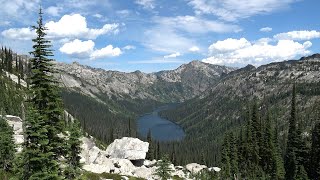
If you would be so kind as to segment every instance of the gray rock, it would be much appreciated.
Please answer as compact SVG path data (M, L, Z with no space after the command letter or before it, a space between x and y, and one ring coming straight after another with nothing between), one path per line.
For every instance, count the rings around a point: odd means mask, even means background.
M142 141L136 138L124 137L121 139L117 139L107 147L106 154L111 158L115 158L133 160L138 160L145 159L146 155L146 154L148 151L149 143L145 142Z
M191 164L187 164L186 167L187 170L192 173L197 173L201 171L202 170L207 168L207 166L198 164L196 163L189 163Z

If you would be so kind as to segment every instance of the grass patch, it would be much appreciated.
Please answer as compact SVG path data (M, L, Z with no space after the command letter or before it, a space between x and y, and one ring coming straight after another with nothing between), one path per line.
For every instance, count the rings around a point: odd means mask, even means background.
M81 180L94 180L109 179L118 180L122 180L121 175L117 174L104 173L100 174L89 172L85 172L82 176ZM145 180L142 178L140 178L125 176L130 178L128 179L130 180Z

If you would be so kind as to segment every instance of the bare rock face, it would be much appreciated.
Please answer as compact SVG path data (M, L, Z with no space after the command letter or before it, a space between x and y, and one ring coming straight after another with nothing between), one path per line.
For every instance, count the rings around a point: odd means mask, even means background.
M149 143L145 142L142 141L136 138L124 137L121 139L116 139L114 142L109 145L106 151L107 156L109 156L111 158L116 158L132 160L141 160L146 158L146 154L148 151Z
M22 119L20 117L9 115L7 115L3 118L5 118L7 122L13 129L14 133L13 137L14 137L15 144L17 144L17 152L21 152L22 151L22 147L21 146L24 141L23 130L22 123Z

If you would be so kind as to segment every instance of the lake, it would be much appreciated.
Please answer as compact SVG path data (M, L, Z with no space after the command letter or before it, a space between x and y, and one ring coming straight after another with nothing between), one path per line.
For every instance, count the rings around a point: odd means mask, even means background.
M137 129L138 127L138 133L144 137L146 137L149 130L150 129L151 130L152 138L156 140L163 141L175 141L182 140L185 136L185 134L182 128L178 125L164 118L160 117L158 113L163 110L173 108L177 105L171 104L169 105L162 106L149 113L148 113L138 118L137 122L138 124Z

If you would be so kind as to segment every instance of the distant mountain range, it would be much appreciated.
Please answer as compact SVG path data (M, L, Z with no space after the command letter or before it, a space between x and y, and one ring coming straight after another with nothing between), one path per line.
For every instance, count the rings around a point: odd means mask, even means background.
M208 64L198 61L193 61L189 63L181 65L180 67L174 70L162 71L154 73L145 73L138 71L127 73L115 71L108 71L101 69L97 69L82 65L75 62L71 64L60 63L56 63L56 68L59 72L57 77L61 83L61 86L73 91L92 97L101 102L112 101L116 104L120 101L128 110L132 110L135 114L135 109L144 107L147 109L137 112L148 112L151 108L160 104L185 101L199 95L206 90L214 86L219 80L223 76L235 70L235 68Z

